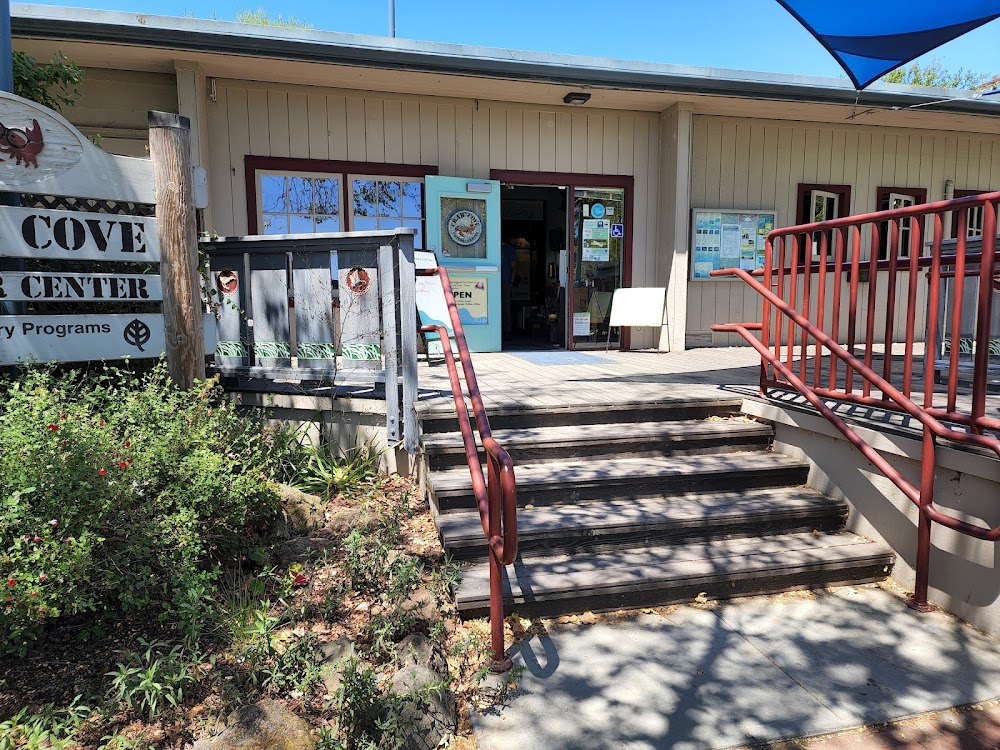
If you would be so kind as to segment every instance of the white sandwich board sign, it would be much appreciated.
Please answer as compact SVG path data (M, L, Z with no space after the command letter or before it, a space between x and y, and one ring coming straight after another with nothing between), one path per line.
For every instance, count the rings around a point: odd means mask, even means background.
M39 362L161 357L167 347L163 314L156 311L164 297L162 278L155 271L162 258L158 221L152 217L18 206L0 206L0 310L15 313L0 316L0 365ZM15 95L0 92L0 192L115 202L119 211L122 204L155 204L154 165L150 160L113 156L96 147L61 115ZM85 313L67 314L66 303L85 303ZM68 261L33 270L35 260ZM112 313L94 312L106 303L118 304ZM121 312L123 302L141 312Z

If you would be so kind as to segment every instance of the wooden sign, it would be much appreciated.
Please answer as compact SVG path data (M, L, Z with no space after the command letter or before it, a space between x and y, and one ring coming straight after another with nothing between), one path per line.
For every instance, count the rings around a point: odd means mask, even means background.
M159 262L161 257L159 236L156 219L132 216L13 207L1 207L0 212L0 257L36 258L78 260Z
M162 300L162 290L161 277L157 275L131 274L97 274L66 272L60 273L38 272L0 272L0 300L13 301L39 301L54 302L91 301L108 302L137 301L141 302Z
M126 314L107 315L48 315L0 316L0 365L49 361L72 362L107 359L138 358L159 358L165 351L164 323L162 314Z
M156 202L153 186L153 166L150 160L110 155L96 147L61 115L38 104L6 92L0 92L0 164L0 190L151 204Z

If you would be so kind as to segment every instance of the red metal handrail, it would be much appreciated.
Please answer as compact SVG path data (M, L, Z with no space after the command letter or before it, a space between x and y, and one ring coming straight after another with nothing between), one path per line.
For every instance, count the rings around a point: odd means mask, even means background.
M995 541L1000 538L1000 529L953 518L934 504L935 449L939 438L985 448L1000 456L1000 439L984 432L1000 429L1000 420L985 416L990 361L991 326L997 262L997 204L1000 203L1000 192L774 230L766 237L764 269L753 273L733 268L713 272L715 276L737 276L763 297L762 322L713 325L713 331L738 333L762 355L761 393L770 388L796 389L919 508L915 590L911 605L920 610L928 607L930 535L932 521L975 538ZM906 479L838 414L824 400L853 402L907 414L923 426L921 473L918 487ZM959 348L956 343L961 336L965 277L977 276L971 406L967 411L958 405ZM912 399L919 298L925 290L927 302L922 406ZM944 409L934 405L938 324L951 333ZM968 252L965 230L969 209L983 207L982 252ZM943 217L950 215L963 230L958 232L955 250L943 253ZM940 320L941 279L948 278L956 290L944 321ZM902 382L893 385L893 343L898 337L903 345ZM885 332L882 374L875 371L875 331ZM858 316L862 284L867 284L867 308L863 320ZM922 239L931 222L930 254L922 256ZM863 225L871 225L867 259L864 260ZM906 272L904 295L898 303L898 276ZM908 248L900 247L904 226L911 236ZM819 257L815 260L810 247L819 242ZM812 382L807 377L807 365L812 361ZM855 392L855 376L860 380L861 392ZM943 423L966 426L967 432ZM897 303L903 314L897 323ZM880 248L888 258L878 260ZM926 290L919 286L924 275ZM846 333L841 318L846 314Z
M478 511L488 544L490 591L490 616L492 636L493 672L505 672L513 666L504 649L503 567L513 562L517 553L516 485L513 463L509 455L492 436L457 306L446 269L438 268L417 271L417 275L439 277L448 309L455 341L482 445L487 457L488 479L484 475L452 349L448 327L441 325L420 326L420 331L436 333L440 336Z

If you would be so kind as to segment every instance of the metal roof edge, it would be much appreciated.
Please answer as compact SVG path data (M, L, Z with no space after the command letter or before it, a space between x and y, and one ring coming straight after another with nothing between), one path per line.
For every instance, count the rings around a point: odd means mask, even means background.
M11 30L15 37L128 45L188 52L218 53L262 58L541 82L577 87L610 88L809 102L894 107L935 104L935 110L1000 116L1000 103L981 99L971 92L879 83L858 94L847 79L815 77L631 61L399 39L316 30L258 27L226 21L150 15L138 13L15 3L11 5Z

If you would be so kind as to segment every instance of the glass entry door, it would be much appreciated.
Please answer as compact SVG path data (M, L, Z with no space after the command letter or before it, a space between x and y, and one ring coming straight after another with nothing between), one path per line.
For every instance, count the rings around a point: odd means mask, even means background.
M609 336L609 316L613 292L624 284L625 235L626 227L625 189L620 188L573 188L573 255L569 331L573 349L604 347ZM620 347L621 330L616 328L610 331L611 346Z

